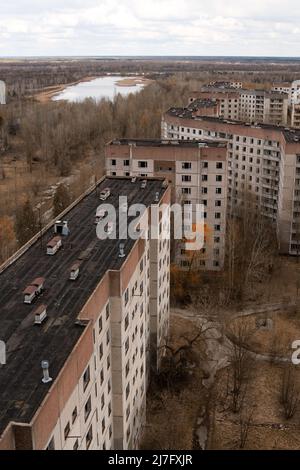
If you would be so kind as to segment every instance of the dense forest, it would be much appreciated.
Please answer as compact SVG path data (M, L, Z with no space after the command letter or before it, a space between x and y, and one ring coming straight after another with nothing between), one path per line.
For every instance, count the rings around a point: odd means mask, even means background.
M286 60L267 60L235 59L221 58L217 60L213 58L170 58L162 58L148 58L83 58L37 59L31 59L14 61L10 60L0 60L0 80L6 81L8 94L10 98L22 97L48 86L71 83L88 76L101 76L108 73L119 74L144 74L150 78L167 77L174 74L187 73L203 77L209 74L222 75L222 80L224 74L242 80L251 77L251 81L258 82L267 81L271 78L278 82L291 81L299 76L300 68L300 61Z
M100 178L104 173L104 144L115 137L159 138L161 131L161 115L169 106L186 106L189 92L199 89L203 83L218 79L227 80L233 78L256 87L268 86L275 81L290 81L300 76L300 62L291 63L239 62L188 60L126 59L52 60L27 60L12 62L0 61L0 79L6 80L8 92L8 104L0 108L0 262L7 258L13 251L31 236L68 201L72 200L87 188L95 178ZM82 78L102 75L106 73L133 74L139 73L153 79L152 83L144 88L141 92L124 97L119 94L113 100L103 99L98 102L88 99L81 103L51 101L40 103L35 98L35 94L45 87L73 82ZM30 228L23 226L29 221Z
M71 200L78 196L90 184L91 178L100 178L104 172L104 144L115 137L137 137L151 138L160 137L161 117L164 110L173 104L184 105L187 101L189 91L198 85L195 81L181 77L170 77L159 80L144 88L141 92L124 97L118 94L113 101L104 98L98 102L88 99L81 103L51 102L41 104L32 99L11 101L7 106L2 108L2 129L3 149L0 156L0 261L4 259L39 229L37 205L41 206L43 222L56 201L58 208L62 201L57 199L57 192L61 191L57 183L65 184L63 200ZM29 220L31 227L24 227ZM75 168L78 172L74 180Z

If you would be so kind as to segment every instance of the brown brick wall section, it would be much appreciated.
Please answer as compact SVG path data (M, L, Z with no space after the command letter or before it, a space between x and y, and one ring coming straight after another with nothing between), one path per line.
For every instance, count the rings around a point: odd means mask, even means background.
M0 437L0 450L14 450L15 448L15 444L13 428L12 424L10 423L6 428L2 435Z
M41 406L32 421L33 443L35 450L44 449L50 437L52 431L55 426L61 411L64 407L66 403L78 382L93 352L93 346L92 323L90 323L80 338L77 344L73 350L55 382Z

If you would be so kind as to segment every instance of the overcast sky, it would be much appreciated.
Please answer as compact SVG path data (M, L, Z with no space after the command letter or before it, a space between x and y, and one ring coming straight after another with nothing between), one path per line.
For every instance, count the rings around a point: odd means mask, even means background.
M300 0L102 0L0 0L0 56L57 55L245 55L274 56L300 56Z

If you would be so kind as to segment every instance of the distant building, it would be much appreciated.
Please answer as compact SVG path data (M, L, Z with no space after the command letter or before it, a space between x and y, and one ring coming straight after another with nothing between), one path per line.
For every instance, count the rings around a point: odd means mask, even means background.
M214 82L210 82L208 86L226 89L227 88L231 88L240 89L243 87L243 83L242 82L230 81L212 81Z
M300 102L298 103L293 103L291 107L291 126L295 128L300 128Z
M247 90L240 88L229 86L225 87L226 82L220 86L216 83L205 86L198 92L192 92L189 98L189 110L192 103L195 109L197 103L201 100L215 100L219 103L218 110L214 115L225 119L242 120L248 122L252 122L267 123L277 125L287 125L288 109L288 94L281 92L269 92L262 90ZM207 113L203 113L203 109L199 109L198 115L208 115Z
M170 108L164 115L162 121L162 138L179 140L210 139L216 144L217 139L228 141L228 155L227 159L228 173L227 193L228 197L227 206L230 211L242 204L244 191L252 192L261 208L261 212L276 223L280 252L293 255L299 255L300 251L300 132L295 129L267 124L253 124L208 116L198 117L193 116L192 111L185 108Z
M6 103L6 87L5 82L0 80L0 105L5 105Z
M195 210L196 204L203 204L204 232L204 245L198 254L185 248L185 243L178 242L174 250L176 263L183 269L187 269L191 266L201 270L218 271L223 268L225 253L226 216L227 198L227 142L200 140L197 135L192 133L191 137L197 140L127 139L113 140L107 144L105 150L107 174L112 176L163 177L169 181L172 189L172 201L185 205L191 205L193 221L195 223Z
M271 89L272 91L283 92L288 94L288 102L289 106L290 106L299 102L300 98L300 80L294 80L290 85L285 83L279 84L275 84Z

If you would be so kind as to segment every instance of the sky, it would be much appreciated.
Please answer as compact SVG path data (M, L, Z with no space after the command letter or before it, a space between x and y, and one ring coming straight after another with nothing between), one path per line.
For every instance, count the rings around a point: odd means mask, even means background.
M300 0L102 0L0 0L0 56L36 56L95 55L99 56L122 55L198 55L294 56L300 56Z

